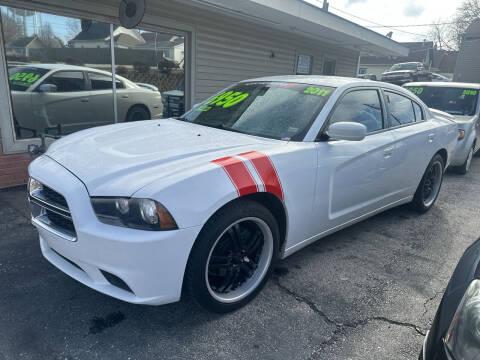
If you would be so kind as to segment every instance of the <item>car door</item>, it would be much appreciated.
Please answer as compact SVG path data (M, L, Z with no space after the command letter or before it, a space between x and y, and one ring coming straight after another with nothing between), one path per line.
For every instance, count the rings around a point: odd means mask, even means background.
M317 233L321 233L351 221L385 206L391 203L396 190L392 173L392 160L395 150L393 137L387 126L386 117L380 90L375 88L364 88L350 91L342 96L333 109L326 127L335 122L343 121L363 123L367 128L367 136L361 141L328 140L318 143L318 150L317 185L315 198L316 210L315 214L319 214L322 221L318 222Z
M114 110L112 76L106 74L94 72L88 72L88 78L90 85L90 104L92 112L92 122L96 125L103 125L115 123L115 114Z
M421 105L404 94L389 90L384 90L385 102L387 106L388 118L392 134L395 140L395 157L393 158L394 166L394 176L396 184L401 191L398 195L403 198L413 195L429 162L434 155L437 141L435 131L431 122L426 120L424 110Z
M40 125L39 133L49 133L65 135L78 130L79 124L87 122L90 117L89 98L89 93L86 88L86 83L83 71L57 71L48 77L40 84L36 87L32 96L32 104L34 113L37 120ZM54 85L49 92L42 92L42 85Z

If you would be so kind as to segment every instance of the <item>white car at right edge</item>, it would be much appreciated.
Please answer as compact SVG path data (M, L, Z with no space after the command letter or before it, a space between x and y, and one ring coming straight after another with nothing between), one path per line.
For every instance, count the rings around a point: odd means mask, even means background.
M157 305L178 301L183 293L190 296L207 309L218 312L232 311L246 304L261 290L277 260L284 258L322 237L389 208L408 203L417 211L424 212L432 207L439 193L444 173L456 144L458 131L455 123L442 117L434 117L428 108L408 90L389 84L359 79L318 76L280 76L241 81L216 94L181 117L104 126L78 132L55 141L46 153L30 164L29 198L32 205L32 221L39 231L42 254L59 269L93 289L131 303Z

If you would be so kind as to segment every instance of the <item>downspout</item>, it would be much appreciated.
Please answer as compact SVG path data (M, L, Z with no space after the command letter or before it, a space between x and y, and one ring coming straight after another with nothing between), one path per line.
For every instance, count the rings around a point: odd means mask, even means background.
M355 77L357 77L359 73L360 66L361 60L361 52L359 52L357 64L357 67Z
M114 116L114 123L118 123L118 117L117 100L116 83L116 79L115 72L116 74L115 63L115 45L113 33L114 32L113 25L114 24L110 24L110 41L111 51L112 81L113 98Z

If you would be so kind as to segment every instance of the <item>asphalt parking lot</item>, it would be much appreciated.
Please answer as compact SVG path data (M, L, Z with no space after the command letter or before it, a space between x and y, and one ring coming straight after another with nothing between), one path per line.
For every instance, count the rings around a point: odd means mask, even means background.
M461 254L480 234L478 225L480 197L480 158L476 157L467 177L447 173L437 205L428 213L420 216L403 207L391 210L328 237L300 251L279 264L273 277L261 293L251 304L233 314L215 315L200 311L187 301L160 307L137 306L121 302L91 290L58 271L41 256L36 232L29 223L25 189L19 188L0 191L0 360L21 359L313 359L416 359L446 284Z

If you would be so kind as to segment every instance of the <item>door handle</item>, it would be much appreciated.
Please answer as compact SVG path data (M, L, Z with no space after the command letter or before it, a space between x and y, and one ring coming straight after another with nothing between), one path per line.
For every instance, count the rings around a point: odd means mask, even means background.
M89 99L87 98L81 98L80 101L84 103L90 102L89 101Z
M434 138L435 138L435 134L429 134L428 136L428 140L430 143L433 142Z
M125 98L129 98L129 96L127 95L123 95L120 97Z
M390 147L385 149L384 150L384 158L390 158L392 156L394 149L394 147Z

